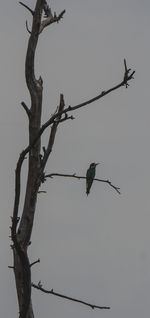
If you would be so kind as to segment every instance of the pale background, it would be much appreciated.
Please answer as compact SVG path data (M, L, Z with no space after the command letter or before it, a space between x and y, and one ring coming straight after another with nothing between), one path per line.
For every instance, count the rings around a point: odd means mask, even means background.
M66 13L62 21L47 28L40 37L36 58L36 74L42 76L44 82L43 109L42 121L45 122L55 110L59 102L59 94L64 93L66 105L75 105L92 97L120 82L124 71L123 59L127 58L127 65L137 72L128 89L122 88L99 101L73 113L75 120L62 123L59 128L53 152L46 168L46 173L55 172L85 174L90 163L94 161L102 163L97 168L96 177L107 178L121 188L121 197L109 186L97 182L93 184L90 195L86 197L84 180L56 178L47 181L41 188L48 192L39 196L30 252L31 263L40 257L41 263L34 266L32 270L32 279L36 284L40 279L45 288L101 305L111 306L111 310L102 311L89 309L79 304L73 303L33 290L33 305L36 318L102 317L107 318L149 318L150 284L150 234L149 229L150 221L149 200L150 168L149 127L150 109L149 105L150 93L150 0L85 0L67 1L52 0L51 4L52 10L58 13L66 8ZM0 250L1 259L0 274L1 279L0 296L0 305L1 317L17 317L18 309L13 272L7 266L12 264L12 254L10 249L9 228L11 222L14 194L14 172L19 153L25 148L28 142L27 117L19 103L24 100L30 107L30 101L24 78L24 63L29 35L25 27L26 18L31 27L31 14L16 1L4 0L0 6L0 31L1 51L0 66L1 74L0 79L1 103L0 126L1 160L0 172L1 176L1 184L0 189L1 199ZM22 179L25 183L26 162L23 169ZM29 1L25 2L34 9L35 1ZM47 133L42 140L45 146Z

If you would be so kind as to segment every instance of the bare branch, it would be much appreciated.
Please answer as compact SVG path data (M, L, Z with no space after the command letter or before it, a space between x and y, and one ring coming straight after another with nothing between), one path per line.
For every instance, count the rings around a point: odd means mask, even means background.
M65 14L66 10L63 10L57 17L55 12L54 15L54 17L53 22L57 22L57 23L62 19L64 14Z
M114 91L125 85L126 85L127 88L128 83L132 78L133 80L133 76L135 72L134 70L130 75L129 73L131 69L126 70L128 71L125 70L124 76L122 81L118 84L111 88L105 91L102 91L101 93L94 97L84 102L71 107L70 105L66 108L61 111L59 110L53 114L47 122L45 122L41 128L41 132L40 130L39 134L42 134L45 129L54 122L55 118L56 118L61 115L75 110L88 105L102 98L107 95L113 91Z
M15 196L14 205L12 221L11 234L11 236L14 243L16 240L16 230L18 222L18 213L20 197L20 182L21 170L23 162L27 153L28 153L28 149L29 147L26 148L26 149L22 151L18 160L15 173Z
M29 34L31 34L31 31L29 29L27 19L26 22L26 28Z
M23 102L21 102L21 104L26 112L28 116L28 118L30 118L32 114L32 113L25 103Z
M131 70L132 69L129 69L127 68L126 59L124 59L125 72L124 75L124 84L126 87L127 88L129 86L128 81L131 79L133 79L133 76L135 72L134 70L129 76L129 74Z
M53 15L52 14L51 9L45 0L42 1L44 2L43 9L45 13L45 17L51 17L49 18L53 19Z
M23 6L33 15L34 15L34 11L25 4L19 1L19 3Z
M54 123L55 119L62 115L80 108L92 103L97 100L101 98L115 90L125 85L126 85L127 81L131 80L132 79L135 72L134 70L129 76L129 70L127 70L126 62L125 58L124 60L125 70L124 77L123 81L119 84L111 88L106 91L103 91L98 95L82 103L71 107L72 106L68 106L67 108L60 110L60 108L58 108L58 110L55 114L51 116L49 120L43 124L38 133L32 144L27 147L22 153L21 157L23 156L23 160L20 158L18 164L19 165L20 165L20 161L23 161L24 159L26 154L29 152L39 139L47 127ZM101 180L101 182L105 182L109 184L111 186L119 193L119 188L115 187L111 184L109 180Z
M46 5L46 9L44 9L45 13L46 19L41 22L40 30L39 33L41 33L42 32L44 28L53 23L57 22L57 23L62 19L64 14L67 11L63 10L57 17L55 13L53 16L50 8L49 8L47 4Z
M40 259L37 260L30 264L30 268L31 267L36 264L39 263L40 263Z
M56 118L60 119L61 117L60 118L61 115L80 108L92 103L97 100L103 97L113 91L127 84L128 81L132 79L135 72L134 70L129 76L129 73L130 69L127 69L126 62L126 60L124 60L125 70L124 77L123 81L119 84L111 88L106 91L102 91L101 94L100 94L95 97L80 104L73 106L74 107L69 106L65 109L60 109L60 107L59 107L57 112L53 115L51 117L45 124L43 124L38 133L32 144L27 147L22 153L18 162L17 167L18 165L17 173L20 174L21 166L26 154L27 154L36 143L39 139L47 127L54 123L54 122ZM110 181L108 180L101 180L101 182L103 182L107 183L112 187L119 193L120 193L119 188L112 185ZM18 204L18 197L19 197L18 192L16 198L15 202L17 201L15 204L15 208ZM16 211L15 214L15 220L18 213L18 208L17 206L17 211L16 208L14 210ZM19 183L20 181L20 176L15 179L19 178L18 179ZM86 177L82 177L80 178L84 178Z
M42 193L46 193L48 192L41 190L43 191L38 191L38 194Z
M66 177L80 179L86 179L86 177L82 176L78 176L75 174L66 174L56 173L53 173L45 175L44 176L45 179L49 177L49 178L53 178L53 176L57 176ZM101 179L94 178L93 181L96 181L106 183L116 190L118 194L121 194L120 189L120 188L113 185L109 180Z
M40 129L37 135L33 141L31 145L27 146L27 148L22 152L25 152L25 155L29 152L39 139L43 133L46 129L48 127L52 124L54 123L55 119L62 115L80 108L92 103L97 100L98 100L106 95L119 88L125 85L127 81L132 79L135 72L134 70L129 76L129 73L127 79L124 78L122 82L119 84L111 88L106 91L102 91L100 94L95 97L80 104L78 104L74 106L69 106L61 111L59 107L58 106L58 111L53 114L48 121L43 124ZM126 75L126 72L125 73Z
M127 68L126 59L124 59L125 72L126 73L128 69Z
M68 116L66 112L65 115L65 117L59 120L60 119L55 119L55 122L60 123L64 122L65 121L70 119L73 120L75 119L75 117L71 115L72 116Z
M51 294L55 296L63 298L71 301L80 303L92 308L93 309L110 309L110 307L106 306L100 306L85 302L81 300L75 298L69 297L65 295L54 292L53 289L49 290L44 289L41 284L40 282L38 285L32 283L32 287L41 291L44 293Z
M21 166L26 154L29 152L39 139L47 127L54 123L56 117L59 121L60 119L62 114L65 114L71 111L73 111L80 108L92 103L97 100L98 100L113 91L125 85L127 85L127 82L132 79L135 72L134 70L129 76L130 69L127 69L126 62L125 58L124 60L125 70L123 81L119 84L111 88L106 91L102 91L99 95L80 104L78 104L74 106L73 107L69 106L66 108L60 109L60 107L59 107L57 112L53 115L51 117L45 124L43 124L38 133L32 144L27 147L22 153L19 160L18 161L17 167L18 167L16 171L18 175L20 174ZM15 215L14 219L16 220L18 213L18 198L21 194L17 193L15 201L15 208L14 206ZM112 185L110 181L108 180L101 180L101 182L105 182L109 184L112 187L119 193L120 193L119 188ZM18 178L17 186L18 190L16 191L20 191L19 188L18 184L20 181L20 176L17 176L16 181ZM15 224L15 229L16 227L16 222L14 222Z
M52 150L54 142L57 129L59 122L63 121L61 119L61 114L57 116L53 122L53 124L51 128L51 132L49 138L49 140L47 148L44 153L44 156L42 162L42 168L43 170L45 166L49 156ZM64 98L63 94L60 94L60 101L58 109L58 113L62 111L63 111L64 107L65 107Z

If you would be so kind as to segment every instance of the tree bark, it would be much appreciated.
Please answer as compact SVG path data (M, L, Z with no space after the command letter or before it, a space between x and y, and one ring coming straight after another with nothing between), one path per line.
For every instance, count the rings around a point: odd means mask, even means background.
M22 216L20 222L16 236L17 244L14 244L13 250L14 260L14 269L20 314L20 318L32 318L34 317L31 300L31 270L27 253L27 251L30 241L32 230L35 212L37 197L38 190L41 182L39 173L40 171L40 151L41 143L39 137L37 141L31 148L29 152L28 167L28 173L26 189L25 198ZM32 145L40 129L41 123L42 97L42 82L41 77L38 81L35 76L34 69L35 52L37 44L41 22L41 17L44 0L37 0L37 1L33 17L33 21L31 34L29 39L25 67L25 72L27 87L28 87L31 99L31 106L29 112L29 145Z

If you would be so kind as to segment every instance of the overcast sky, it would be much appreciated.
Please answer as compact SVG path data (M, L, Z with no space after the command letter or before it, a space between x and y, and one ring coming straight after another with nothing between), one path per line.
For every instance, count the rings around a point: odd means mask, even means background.
M85 191L85 181L59 178L47 181L41 188L48 192L39 196L31 245L29 253L31 262L40 257L41 263L34 266L32 270L32 279L36 284L40 279L45 288L100 305L110 306L111 310L107 311L91 310L83 306L50 296L41 294L38 290L33 290L33 306L36 318L71 318L96 318L100 317L105 318L147 318L149 314L150 284L150 233L149 229L150 219L149 202L150 164L149 127L150 109L149 105L150 95L150 45L149 41L150 23L150 0L75 0L54 0L50 2L53 11L60 12L66 8L64 19L58 24L54 24L43 31L39 40L36 57L36 76L42 75L44 88L43 95L43 111L42 122L48 119L58 106L60 93L64 94L66 105L73 106L119 83L122 79L124 71L123 58L127 59L127 65L137 72L128 89L122 88L87 107L74 112L75 120L62 123L59 127L53 151L45 172L75 173L84 176L90 163L94 161L102 163L97 167L96 177L108 179L121 188L120 197L110 186L95 181L87 198ZM24 77L24 63L29 35L25 27L25 20L31 27L31 14L16 1L6 0L0 4L0 35L1 47L0 70L1 103L0 126L1 160L0 172L1 176L1 209L0 252L1 258L0 275L1 279L0 298L1 317L17 317L18 309L13 272L7 267L12 264L12 254L10 248L9 232L14 196L14 174L17 158L28 142L28 124L26 115L19 102L23 101L30 106L30 100ZM22 172L23 190L25 186L26 162ZM36 0L29 0L25 3L34 8ZM41 144L46 145L47 137L45 133Z

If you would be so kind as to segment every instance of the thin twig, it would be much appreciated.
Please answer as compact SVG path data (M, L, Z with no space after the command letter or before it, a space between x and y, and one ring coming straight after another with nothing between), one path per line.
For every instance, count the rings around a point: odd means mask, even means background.
M44 176L45 179L49 177L49 178L53 178L53 176L57 176L66 177L80 179L86 179L86 177L82 176L78 176L75 174L66 174L56 173L53 173L45 175ZM109 184L110 186L116 190L118 194L121 194L120 189L120 188L115 186L107 179L108 180L95 178L92 180L97 181Z
M31 34L31 31L29 29L27 19L26 22L26 28L29 34Z
M127 72L128 71L127 66L126 59L124 59L125 72Z
M25 4L19 1L19 3L23 6L33 15L34 15L34 11Z
M46 191L42 190L37 192L39 193L37 194L44 193L48 193Z
M30 264L30 268L31 267L36 264L39 263L40 263L40 259L37 260Z
M44 289L41 284L41 283L37 285L36 285L32 283L32 287L34 287L34 288L39 290L45 293L54 295L55 296L59 297L72 301L80 303L92 308L93 309L110 309L110 307L106 306L102 306L94 305L90 303L88 303L78 299L66 296L65 295L54 292L53 289L49 290Z
M131 75L131 77L132 79L135 72L132 72L129 76L129 71L130 73L131 69L128 69L127 66L126 59L124 59L124 68L125 66L124 80L126 88L128 88L129 84L128 85L128 81Z
M21 104L26 112L29 118L30 118L32 114L30 110L24 102L21 102Z

